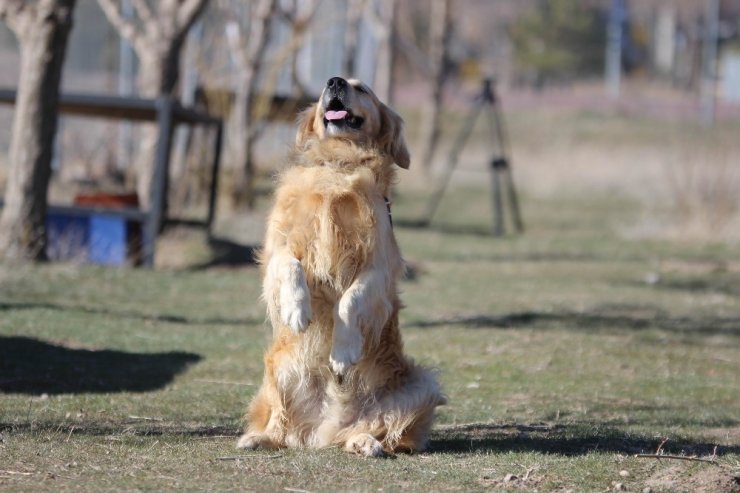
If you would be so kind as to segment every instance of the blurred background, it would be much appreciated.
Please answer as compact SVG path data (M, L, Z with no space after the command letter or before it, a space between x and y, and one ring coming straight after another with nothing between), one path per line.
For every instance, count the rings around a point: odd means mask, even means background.
M61 92L150 97L169 91L184 103L226 119L216 230L220 236L241 244L258 244L262 235L262 219L275 173L282 168L293 139L295 111L317 97L326 80L334 74L361 78L405 118L412 155L412 170L400 174L398 193L401 218L410 222L423 217L429 200L440 200L437 220L461 227L489 228L488 200L472 208L457 190L478 189L487 195L491 158L507 154L526 224L539 207L549 209L572 197L602 197L601 220L617 217L612 230L625 238L737 243L740 231L740 0L351 0L210 1L205 4L174 53L180 71L168 88L154 81L145 43L156 46L155 32L166 30L164 2L78 0L63 71ZM136 158L144 132L143 125L62 115L56 139L49 202L68 204L80 193L93 191L122 192L135 190ZM207 200L211 154L208 129L179 129L175 136L170 174L169 208L183 216L203 214ZM484 78L493 78L509 145L502 149L483 120L473 127L454 170L450 169L450 149L470 118ZM0 24L0 87L18 85L19 49L14 35ZM0 191L5 189L13 106L0 106ZM139 23L143 47L120 35L122 22ZM432 192L449 173L452 192L434 198ZM160 265L179 257L166 248L158 253Z

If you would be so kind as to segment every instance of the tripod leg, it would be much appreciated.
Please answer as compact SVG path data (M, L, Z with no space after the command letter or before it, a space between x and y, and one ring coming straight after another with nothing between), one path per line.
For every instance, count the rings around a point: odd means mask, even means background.
M453 172L457 165L459 157L463 147L470 135L481 109L481 104L475 104L468 116L465 124L453 145L450 151L447 167L444 175L437 188L428 201L426 210L421 223L427 226L431 221L445 192L451 178Z
M511 168L507 166L506 173L506 179L507 193L511 210L512 218L515 228L518 233L524 233L524 225L520 213L518 195L514 183Z
M489 120L489 125L495 134L502 155L500 171L505 173L505 184L509 205L515 230L519 233L524 232L524 227L520 212L517 192L514 183L510 164L506 156L508 152L508 138L506 133L498 99L494 97L491 103L491 110L488 114Z
M492 192L494 220L493 232L494 236L502 236L504 233L503 202L502 204L501 190L500 175L502 168L496 165L496 160L491 164L492 182Z

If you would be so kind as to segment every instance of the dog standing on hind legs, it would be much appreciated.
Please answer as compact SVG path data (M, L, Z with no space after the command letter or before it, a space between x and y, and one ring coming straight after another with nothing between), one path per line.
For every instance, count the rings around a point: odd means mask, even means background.
M425 449L436 406L446 402L433 372L417 365L404 355L397 315L401 307L396 283L404 267L393 232L388 198L397 166L408 169L409 155L402 134L402 118L382 103L362 82L334 77L328 81L318 102L300 114L291 166L282 174L275 196L275 203L268 220L265 243L260 258L263 275L263 293L273 330L273 340L264 357L265 371L262 385L247 411L248 427L236 446L243 448L314 447L339 446L364 456L379 456L400 451L417 451Z

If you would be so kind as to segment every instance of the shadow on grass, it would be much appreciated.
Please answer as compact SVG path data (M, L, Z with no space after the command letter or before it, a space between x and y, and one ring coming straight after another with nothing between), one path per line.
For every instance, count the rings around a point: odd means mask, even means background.
M652 329L658 329L695 335L711 336L716 335L740 336L740 317L701 316L697 317L672 317L661 310L649 307L625 306L598 307L584 312L541 312L527 311L496 315L478 314L430 320L412 321L406 325L410 327L427 328L443 326L461 326L473 328L493 328L506 329L523 327L540 329L561 328L583 330L597 332L603 330L625 329L637 331Z
M677 291L681 291L691 293L698 293L705 294L709 293L735 297L740 297L740 281L734 277L713 275L707 275L706 278L682 279L666 279L656 284L656 288Z
M628 433L620 430L581 426L509 425L475 423L433 430L429 453L481 453L532 452L570 456L576 456L599 452L629 454L654 454L663 440ZM686 439L668 440L662 447L663 453L676 455L697 456L740 454L740 445L725 446Z
M148 314L132 311L113 310L108 308L100 308L85 306L70 306L59 304L44 302L0 302L0 312L11 310L32 310L39 309L44 310L75 311L95 315L101 315L119 318L127 318L140 320L150 322L157 322L187 325L236 325L259 324L264 320L248 319L208 318L201 319L197 318L190 318L179 315L169 314Z
M654 454L663 439L628 433L617 429L583 425L572 426L535 424L530 425L482 423L473 423L433 429L427 454L478 454L482 453L505 454L511 452L530 452L571 457L596 453L641 454ZM56 423L0 423L0 431L8 430L15 433L44 432L69 435L101 436L123 434L130 436L179 436L193 438L203 437L238 438L239 427L225 425L184 427L179 423L169 422L154 424L131 420L117 424L84 425L79 423L63 425ZM662 454L704 457L715 455L719 457L734 454L740 454L740 445L723 445L691 439L672 439L662 444Z
M208 240L208 245L211 250L212 258L206 262L193 266L190 270L203 270L214 267L234 267L257 264L257 254L259 247L251 245L243 245L234 241L222 238L210 237Z
M394 225L406 229L421 229L428 230L444 234L483 237L494 237L492 227L487 227L479 225L463 224L454 224L439 222L430 222L423 218L419 219L399 218L394 220Z
M0 392L37 395L44 394L122 392L141 392L157 390L165 386L190 365L201 360L201 355L184 352L152 353L132 353L114 350L97 350L79 349L53 344L33 338L0 336Z
M0 432L7 431L15 433L61 433L65 435L94 436L124 435L129 436L163 436L201 438L213 437L237 439L241 434L241 427L221 425L183 427L181 423L168 422L154 424L146 420L152 418L138 418L133 416L128 419L117 424L108 423L102 424L94 424L47 422L26 422L18 423L0 422Z

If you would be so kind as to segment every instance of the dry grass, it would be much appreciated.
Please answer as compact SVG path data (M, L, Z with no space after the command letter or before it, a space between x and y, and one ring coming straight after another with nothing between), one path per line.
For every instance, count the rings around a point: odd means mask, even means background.
M234 446L243 410L260 379L267 331L259 295L259 272L253 267L199 269L186 263L175 270L104 269L66 265L0 268L0 484L2 491L238 490L243 491L478 491L492 488L529 491L605 491L620 482L630 490L731 492L740 467L737 375L740 371L737 299L740 295L740 258L732 247L627 239L618 234L620 226L640 216L632 199L597 193L550 200L523 195L527 235L495 239L483 234L489 228L488 197L484 189L455 187L446 198L431 229L421 230L401 226L414 216L421 197L405 189L395 200L398 241L416 267L416 279L404 282L402 322L408 351L420 361L438 368L450 403L440 409L429 453L377 461L362 460L337 450L236 452ZM666 436L665 453L708 458L717 446L716 464L634 458L635 453L653 453ZM178 236L177 242L190 243L194 238ZM201 263L203 252L197 250L194 264Z
M706 128L694 122L668 121L612 115L580 109L543 109L505 114L511 138L511 157L517 184L526 193L538 198L553 199L564 196L597 194L635 198L642 211L638 220L623 225L622 233L630 237L698 242L740 241L740 169L734 163L740 162L740 146L737 141L740 123L731 121L719 122L714 128ZM488 163L497 150L490 142L485 122L481 119L461 157L453 182L462 185L489 182ZM454 113L446 117L446 136L434 167L440 172L446 165L450 142L459 130L464 114ZM426 179L420 173L403 184L413 181L425 188Z
M685 124L664 124L579 112L537 112L509 115L515 176L521 191L526 234L495 239L487 235L491 223L486 164L489 154L477 132L430 229L407 227L423 211L429 184L416 172L404 173L394 204L397 237L416 274L404 283L402 322L407 350L420 361L438 368L450 403L440 409L430 452L378 461L363 460L334 449L238 452L233 449L244 408L260 380L267 335L259 292L259 274L255 266L230 264L240 256L206 248L201 235L175 231L160 241L159 270L105 269L67 265L23 267L0 265L0 490L9 491L237 490L242 491L609 491L621 484L629 490L737 492L740 469L740 424L738 417L740 358L740 261L729 226L739 215L731 200L737 176L731 164L738 161L737 124L726 123L711 131ZM245 250L258 241L267 196L260 196L258 213L222 216L216 234L238 242L221 241L216 248ZM654 453L666 436L665 454L710 458L716 449L715 464L635 458L636 453ZM691 233L682 222L689 216L702 227ZM446 120L454 135L459 115Z

